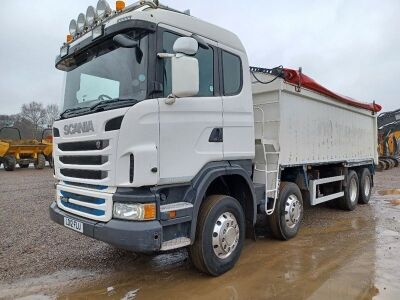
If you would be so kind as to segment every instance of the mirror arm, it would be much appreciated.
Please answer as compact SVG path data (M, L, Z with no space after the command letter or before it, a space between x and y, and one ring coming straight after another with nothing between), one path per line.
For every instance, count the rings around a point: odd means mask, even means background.
M175 54L163 53L158 53L157 55L158 57L163 59L167 58L171 58L175 57Z
M172 94L170 94L165 100L165 104L170 105L174 104L176 101L176 96L175 96Z

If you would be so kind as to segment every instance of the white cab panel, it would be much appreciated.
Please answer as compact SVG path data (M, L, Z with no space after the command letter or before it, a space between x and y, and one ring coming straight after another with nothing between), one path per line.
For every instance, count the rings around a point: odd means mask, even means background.
M137 104L129 109L125 115L121 125L117 154L118 160L116 164L116 181L118 186L134 186L136 187L148 185L155 185L158 181L158 172L152 172L153 167L159 169L158 160L158 148L159 134L158 111L158 101L155 99L148 99ZM133 181L131 184L129 179L130 157L132 153L134 156L134 172Z
M242 63L243 79L241 92L237 95L229 96L223 96L223 112L224 158L225 160L246 159L253 159L255 154L254 133L253 102L251 88L250 73L248 72L249 66L246 54L229 47L219 44L220 48L240 57Z
M213 129L222 127L222 101L221 97L192 97L190 98L177 98L174 104L170 105L165 103L165 99L159 99L160 117L160 184L178 183L190 181L206 163L213 161L219 161L223 159L223 154L222 143L210 143L209 138Z

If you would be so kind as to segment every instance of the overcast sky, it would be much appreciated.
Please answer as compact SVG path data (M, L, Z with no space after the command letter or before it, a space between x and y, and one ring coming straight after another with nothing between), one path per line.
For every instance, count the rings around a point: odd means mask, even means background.
M233 31L240 37L247 50L251 65L266 67L273 67L279 65L295 68L302 66L304 72L332 90L359 100L370 102L374 100L384 106L384 110L392 110L400 108L400 16L400 0L364 1L356 0L312 1L305 0L299 1L283 0L277 1L255 0L251 1L213 0L194 1L168 0L162 3L181 10L190 9L192 15ZM63 74L54 68L54 60L68 32L69 21L81 12L85 12L88 5L96 6L96 0L46 0L36 1L14 0L1 2L0 33L0 114L18 113L22 104L33 100L47 103L60 103L62 92ZM126 4L130 4L136 1L130 0Z

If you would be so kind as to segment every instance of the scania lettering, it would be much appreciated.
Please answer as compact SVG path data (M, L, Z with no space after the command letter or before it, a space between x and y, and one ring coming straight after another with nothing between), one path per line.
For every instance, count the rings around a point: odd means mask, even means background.
M374 167L377 162L377 138L376 113L381 109L378 104L366 104L332 92L297 70L280 67L270 69L250 67L244 46L234 33L153 1L141 1L126 7L119 0L114 11L104 0L99 0L97 10L91 7L70 24L70 33L56 60L56 68L66 73L64 96L64 111L54 125L54 154L56 186L56 198L49 208L52 220L84 235L134 252L157 253L187 247L194 266L204 273L217 276L231 269L238 260L246 238L255 239L257 225L257 215L263 215L267 218L270 230L277 239L288 240L295 237L299 230L306 202L312 206L329 201L338 208L352 211L359 204L368 204L373 186Z
M78 133L81 133L94 132L94 129L92 121L85 121L87 122L71 124L67 125L64 126L64 135L70 135Z

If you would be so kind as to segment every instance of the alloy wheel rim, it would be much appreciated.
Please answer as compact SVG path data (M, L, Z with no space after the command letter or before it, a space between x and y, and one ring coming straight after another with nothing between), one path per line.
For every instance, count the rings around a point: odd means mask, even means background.
M237 246L239 242L240 232L238 223L234 215L230 212L226 212L221 214L215 223L212 235L212 243L214 252L217 257L221 259L224 259L228 257L233 253Z
M286 224L289 228L293 228L299 223L301 215L302 210L302 206L297 196L293 194L287 198L285 205L285 218Z
M371 187L371 181L369 176L365 176L364 185L364 193L366 197L368 197L370 193Z
M350 200L351 202L355 202L357 197L357 181L355 177L353 177L350 182Z

